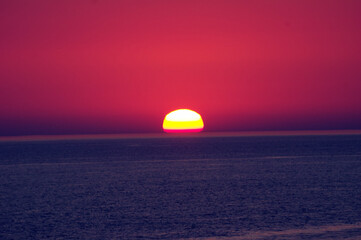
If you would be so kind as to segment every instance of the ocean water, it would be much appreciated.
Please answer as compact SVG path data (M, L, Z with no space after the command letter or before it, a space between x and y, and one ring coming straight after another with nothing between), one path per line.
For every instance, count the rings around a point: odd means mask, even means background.
M361 239L361 135L333 135L329 136L303 136L193 137L123 139L94 139L47 141L22 141L0 142L0 239L290 239Z

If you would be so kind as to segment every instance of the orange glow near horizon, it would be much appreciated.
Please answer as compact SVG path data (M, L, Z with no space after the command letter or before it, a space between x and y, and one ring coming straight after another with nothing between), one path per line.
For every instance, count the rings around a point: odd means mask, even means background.
M173 132L199 132L203 130L204 126L204 124L201 115L194 111L187 109L178 109L167 114L164 119L163 124L163 130L168 133Z

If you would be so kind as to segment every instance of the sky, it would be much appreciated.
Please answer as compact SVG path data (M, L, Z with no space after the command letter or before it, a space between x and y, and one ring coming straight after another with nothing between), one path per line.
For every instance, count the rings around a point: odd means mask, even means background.
M163 118L168 112L181 108L188 108L196 111L202 115L206 131L322 130L333 129L361 129L361 1L355 0L195 0L134 0L120 1L100 0L24 1L0 1L0 135L125 133L161 132Z

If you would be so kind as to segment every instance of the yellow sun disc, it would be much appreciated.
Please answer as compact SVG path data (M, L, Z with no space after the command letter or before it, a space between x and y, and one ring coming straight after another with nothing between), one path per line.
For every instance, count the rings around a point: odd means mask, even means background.
M163 124L163 130L166 132L199 132L203 130L204 126L203 119L202 121L201 115L194 111L187 109L178 109L167 114L164 119Z

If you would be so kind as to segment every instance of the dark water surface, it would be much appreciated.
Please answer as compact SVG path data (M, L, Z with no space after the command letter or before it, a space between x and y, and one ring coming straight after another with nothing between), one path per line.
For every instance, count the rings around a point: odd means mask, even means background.
M361 239L361 135L334 136L296 136L232 137L123 139L0 142L0 239L180 239L185 238L208 239Z

